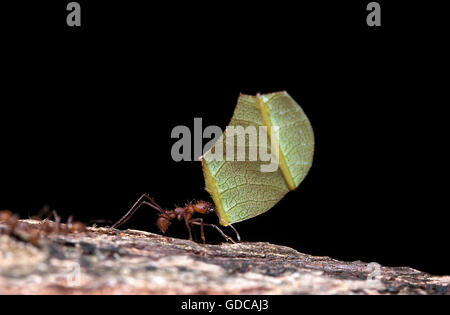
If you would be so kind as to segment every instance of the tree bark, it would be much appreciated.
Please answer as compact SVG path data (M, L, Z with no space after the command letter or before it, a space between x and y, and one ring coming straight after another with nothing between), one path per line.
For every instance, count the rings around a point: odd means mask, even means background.
M386 267L359 261L346 262L324 257L317 257L301 253L291 248L265 243L242 242L235 244L205 245L182 239L176 239L152 233L134 230L119 231L106 228L89 228L85 233L42 233L37 243L29 240L34 231L41 231L42 221L22 220L11 234L7 225L0 223L0 229L4 232L0 236L0 294L232 294L450 294L450 276L435 276L406 267Z

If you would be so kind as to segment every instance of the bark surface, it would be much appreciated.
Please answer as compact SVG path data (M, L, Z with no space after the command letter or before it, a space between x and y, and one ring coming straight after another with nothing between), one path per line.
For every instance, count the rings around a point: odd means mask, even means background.
M450 276L435 276L406 267L387 267L359 261L347 262L324 257L317 257L301 253L291 248L265 243L254 243L244 242L235 244L205 245L182 239L175 239L152 233L134 230L119 231L106 228L89 228L85 233L60 233L42 234L37 242L30 242L30 236L41 228L42 221L22 220L13 233L9 233L9 227L0 223L0 294L450 294Z

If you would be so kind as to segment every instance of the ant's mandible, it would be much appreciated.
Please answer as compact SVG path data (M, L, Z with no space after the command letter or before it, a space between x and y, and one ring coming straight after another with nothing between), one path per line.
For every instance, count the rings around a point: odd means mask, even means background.
M203 218L193 218L195 213L204 214L209 214L215 212L213 205L209 202L203 201L199 201L195 203L190 203L184 207L177 207L172 210L165 210L156 203L154 199L147 194L143 194L123 217L112 226L112 228L117 228L127 222L136 211L143 205L147 205L160 212L159 216L157 220L157 225L163 234L165 233L170 225L172 220L176 218L180 221L184 220L189 233L189 239L192 240L192 236L191 225L200 225L201 229L201 237L204 244L206 243L203 227L208 226L215 228L226 240L234 243L233 239L225 234L217 225L206 223L204 223ZM240 237L238 232L232 225L228 225L233 229L236 234L237 240L240 241Z

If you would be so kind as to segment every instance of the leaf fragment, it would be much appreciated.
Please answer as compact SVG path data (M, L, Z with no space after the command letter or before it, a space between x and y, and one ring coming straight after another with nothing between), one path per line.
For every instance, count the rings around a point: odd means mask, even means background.
M205 179L206 189L211 195L216 207L216 211L222 225L227 225L249 219L267 211L283 198L286 193L297 188L307 174L312 164L314 149L314 134L309 120L299 105L285 92L277 92L268 94L253 96L241 94L229 126L234 127L243 127L232 133L228 128L214 146L202 158L203 171ZM251 160L249 152L256 149L260 152L265 150L270 153L276 152L274 148L279 150L276 170L271 172L262 172L260 167L269 163L263 160L260 153L255 160ZM236 144L234 150L245 149L245 160L227 160L227 141ZM259 141L255 144L250 142L250 135L246 133L247 127L255 128L259 131L258 140L262 137L267 137L266 146ZM242 147L236 139L241 136L246 141ZM277 133L271 133L271 127L276 127ZM260 127L266 127L266 133L262 133Z

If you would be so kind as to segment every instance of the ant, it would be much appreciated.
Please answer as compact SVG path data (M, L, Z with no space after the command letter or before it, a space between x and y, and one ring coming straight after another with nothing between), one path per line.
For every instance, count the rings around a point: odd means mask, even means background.
M44 220L43 226L43 230L46 234L62 232L63 233L80 233L86 231L86 226L84 223L77 221L73 221L73 216L69 216L66 224L61 223L61 219L58 215L54 209L52 213L55 220L54 222L47 219Z
M19 217L8 210L4 210L0 211L0 223L5 223L9 228L9 233L12 234L19 223Z
M55 221L51 221L47 218L43 220L38 230L34 230L30 233L29 240L32 244L36 245L41 235L41 231L47 235L52 233L56 233L60 232L65 233L80 233L86 231L86 226L82 223L78 221L73 221L73 216L68 217L67 224L61 223L61 219L57 214L54 209L52 213ZM2 210L0 213L0 223L6 224L9 228L9 234L12 235L20 223L19 221L19 217L8 210Z
M215 209L210 202L203 201L199 201L195 203L190 203L184 207L177 207L172 210L165 210L156 203L154 199L147 194L143 194L125 215L110 228L116 228L126 223L137 210L143 205L147 205L156 210L160 213L157 221L157 225L161 232L165 234L173 219L177 219L180 221L184 220L189 233L189 240L192 240L192 236L191 225L200 225L201 229L201 237L204 245L206 242L203 227L208 226L215 228L226 240L235 243L233 239L225 234L217 225L206 223L204 223L203 218L193 218L194 213L205 214L209 214L215 212ZM228 225L233 229L236 234L237 240L240 241L240 236L236 229L231 225Z

